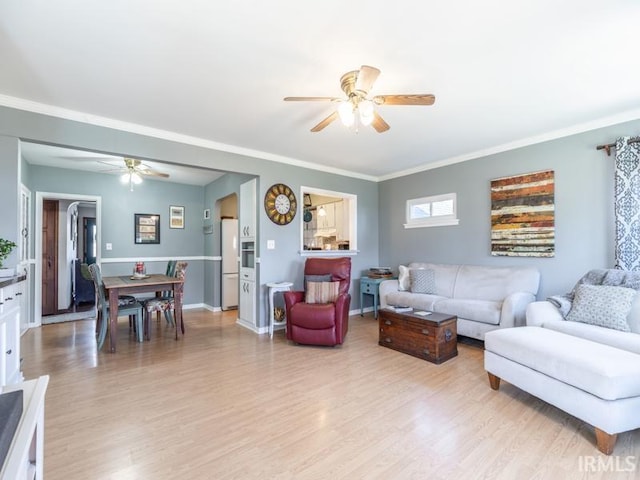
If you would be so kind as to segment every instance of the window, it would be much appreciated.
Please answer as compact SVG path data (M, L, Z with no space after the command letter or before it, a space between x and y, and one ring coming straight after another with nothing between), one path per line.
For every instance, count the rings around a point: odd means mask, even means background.
M357 251L357 233L356 229L357 221L357 195L330 191L302 186L300 198L303 199L301 207L303 220L301 224L301 253L305 255L313 255L334 254L338 251L342 254Z
M456 193L446 194L407 200L406 207L406 219L405 228L415 228L437 226L458 225L459 221L456 215Z

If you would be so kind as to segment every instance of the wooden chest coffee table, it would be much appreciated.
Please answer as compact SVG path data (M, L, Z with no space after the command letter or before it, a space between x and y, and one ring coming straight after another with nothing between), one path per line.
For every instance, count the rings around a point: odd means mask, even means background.
M438 364L457 356L457 317L453 315L434 313L422 316L415 313L417 311L399 313L386 309L380 309L379 314L379 345L383 346Z

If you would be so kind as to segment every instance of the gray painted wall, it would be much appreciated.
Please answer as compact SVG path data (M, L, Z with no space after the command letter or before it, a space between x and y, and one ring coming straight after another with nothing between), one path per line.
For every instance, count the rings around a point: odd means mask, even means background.
M81 123L4 107L0 107L0 135L80 149L196 166L258 177L257 212L259 240L256 249L261 261L258 271L258 298L259 326L266 326L265 283L288 279L295 282L296 287L302 287L304 259L300 254L301 215L297 215L293 222L286 226L276 226L266 216L262 204L266 189L274 183L282 182L287 184L299 195L301 185L354 194L358 195L358 239L359 253L353 257L353 287L360 274L371 266L378 265L378 187L377 183L215 150ZM199 202L189 197L181 203L168 197L165 192L157 189L135 208L147 207L141 213L168 212L168 204L185 204L187 211L187 225L198 223L199 251L195 241L181 248L182 254L202 255L215 245L215 239L207 246L202 234L204 204L231 192L225 187L219 195L214 187L201 195ZM130 215L125 193L115 175L111 188L122 196L112 200L117 208L102 217L106 225L119 222L120 211ZM215 282L215 272L209 271L216 262L204 262L198 267L189 266L187 288L192 278L200 278L200 301L204 300L204 287L207 282ZM125 222L122 228L123 240L108 233L101 241L114 243L114 252L109 255L127 256L136 254L135 247L128 242L129 234ZM97 194L95 185L90 182L69 183L64 174L51 171L51 180L65 188L74 188L73 193ZM163 225L161 245L156 251L152 246L144 246L149 255L162 255L166 236ZM358 290L354 287L352 291L352 309L358 308ZM276 240L276 250L266 250L267 239ZM33 194L40 189L39 181L31 177ZM169 245L179 244L169 236ZM196 238L195 230L185 238ZM108 271L105 266L105 274L120 273ZM51 190L50 184L42 187ZM185 302L193 301L185 296ZM33 170L30 177L36 176Z
M542 279L538 297L543 299L553 294L568 292L586 271L593 268L612 268L614 264L614 228L613 211L614 157L596 149L596 145L613 142L618 136L637 135L640 129L640 121L634 121L444 167L386 181L380 183L380 259L382 264L394 267L413 261L430 261L444 263L466 263L482 265L528 265L537 267L541 272ZM494 257L490 256L490 181L495 178L548 169L555 171L556 250L554 258ZM450 192L457 192L459 226L412 229L404 229L406 199Z
M17 139L4 136L0 136L0 205L2 205L2 211L0 225L0 237L18 244L19 207L18 209L19 189L19 142ZM17 249L15 249L3 263L5 268L10 268L15 266L18 262Z
M167 257L175 258L203 255L202 211L204 188L146 179L131 192L126 185L121 184L118 175L111 175L31 165L30 180L32 192L41 192L100 196L102 200L102 260L121 258ZM160 214L160 244L142 245L134 243L134 213ZM203 260L190 260L185 285L185 304L203 303ZM185 229L169 229L169 205L185 206ZM105 275L131 273L134 263L126 262L114 264L103 263L102 268ZM164 260L152 266L147 263L147 269L153 269L153 273L164 273L167 264ZM113 250L105 251L105 243L112 243Z

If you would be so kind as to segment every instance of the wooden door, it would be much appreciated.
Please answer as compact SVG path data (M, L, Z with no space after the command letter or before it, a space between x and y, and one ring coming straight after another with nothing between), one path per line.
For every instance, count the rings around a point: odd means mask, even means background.
M56 200L43 200L42 236L42 315L49 315L57 313L57 308L58 286L57 281L58 275L58 218L59 202Z

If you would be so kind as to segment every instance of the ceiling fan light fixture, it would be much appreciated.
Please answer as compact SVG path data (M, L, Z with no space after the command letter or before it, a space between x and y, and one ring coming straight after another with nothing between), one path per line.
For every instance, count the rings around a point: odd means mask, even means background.
M344 101L339 105L338 109L338 113L341 120L344 126L349 127L353 125L355 121L354 106L350 101Z
M359 118L362 125L367 126L371 124L374 118L374 110L373 103L368 100L364 100L359 103L358 108L359 114Z
M123 174L120 178L120 179L123 184L132 183L138 185L142 183L143 181L142 177L136 172L128 172Z

